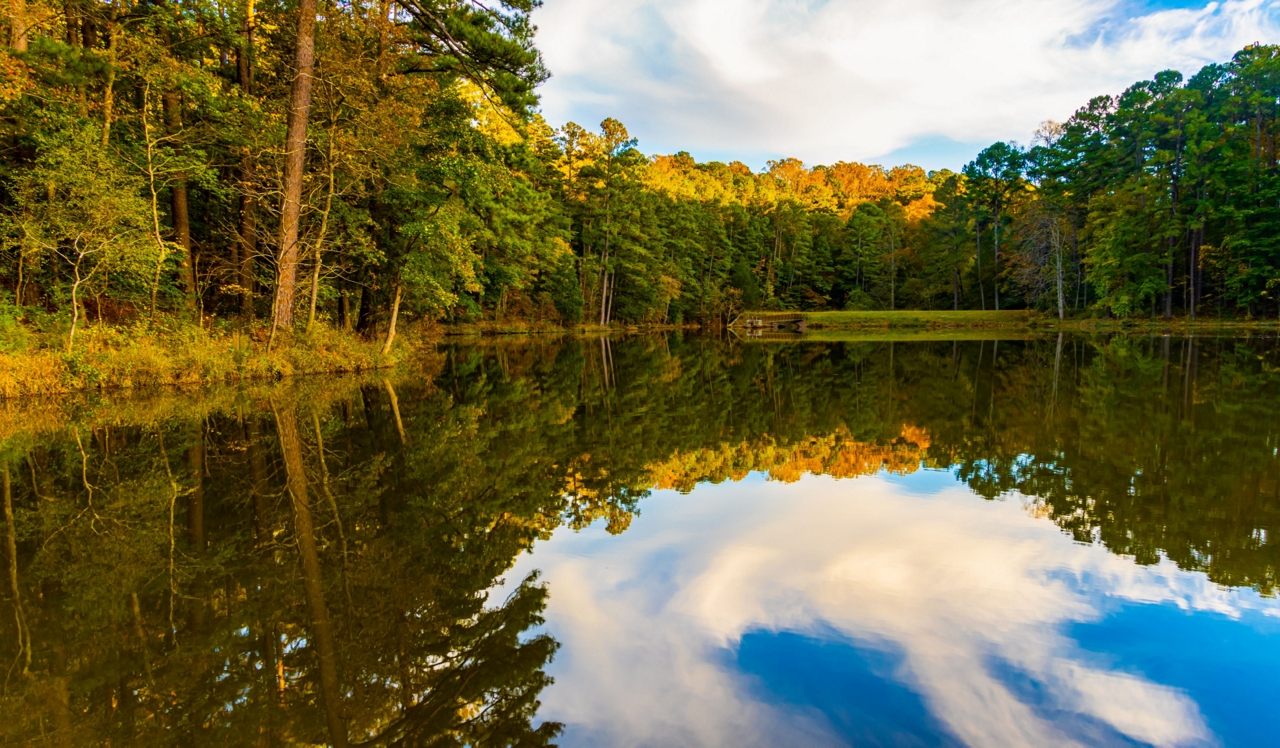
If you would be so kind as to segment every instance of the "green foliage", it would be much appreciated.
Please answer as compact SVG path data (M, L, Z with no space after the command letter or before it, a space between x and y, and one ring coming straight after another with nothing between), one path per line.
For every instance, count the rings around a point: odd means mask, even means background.
M582 322L584 301L577 278L573 256L566 253L546 278L545 285L555 309L562 321L571 324L576 324Z
M1262 316L1280 313L1280 51L1256 45L1187 79L1166 70L1118 95L1094 98L1065 124L1045 123L1030 148L1001 142L984 149L960 174L842 162L814 167L786 157L754 172L742 163L697 163L687 152L647 157L621 121L606 118L594 132L571 122L556 131L536 113L536 86L548 76L533 41L532 0L487 4L416 0L406 5L326 7L317 20L316 62L303 169L297 308L371 337L385 331L391 315L456 321L660 324L729 322L743 308L784 310L1028 308L1125 316L1171 313ZM1 214L0 287L10 292L27 325L64 326L68 344L84 324L172 316L199 321L234 318L244 328L269 308L277 287L282 155L291 93L297 5L211 7L199 0L127 7L66 1L31 28L28 50L0 55Z

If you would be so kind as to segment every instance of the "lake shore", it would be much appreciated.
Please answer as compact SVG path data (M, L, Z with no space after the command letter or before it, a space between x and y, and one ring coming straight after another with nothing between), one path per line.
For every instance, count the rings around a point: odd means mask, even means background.
M733 326L739 329L749 329L749 319L770 326L778 323L795 325L797 320L803 320L806 329L813 331L879 331L896 330L917 332L922 331L1066 331L1090 333L1192 333L1237 331L1242 332L1280 329L1280 322L1273 318L1257 319L1220 318L1216 317L1191 320L1184 317L1162 318L1111 318L1077 317L1060 320L1055 316L1030 310L984 311L857 311L795 312L744 312Z
M269 351L263 331L212 331L191 325L147 330L108 326L87 329L77 336L76 346L70 353L50 345L29 344L27 349L0 353L0 399L49 396L87 390L107 390L276 380L297 376L359 373L396 367L416 350L413 342L399 342L384 356L381 341L367 341L353 334L325 328L279 340Z
M74 392L278 380L290 377L363 373L390 369L445 340L460 339L633 334L707 330L697 325L582 325L566 327L547 322L487 322L450 325L417 325L405 330L388 353L382 354L382 341L369 341L350 332L321 327L312 333L282 339L268 352L265 327L245 332L184 326L149 328L110 326L88 328L79 334L72 354L59 349L54 341L29 341L25 349L0 352L0 399L51 396ZM1088 318L1063 320L1031 311L994 311L748 313L759 320L803 318L808 334L802 338L815 341L845 339L850 333L880 339L925 340L937 335L974 339L995 335L1012 339L1062 331L1089 334L1209 334L1263 332L1280 329L1275 320L1100 319ZM750 331L740 320L731 330Z

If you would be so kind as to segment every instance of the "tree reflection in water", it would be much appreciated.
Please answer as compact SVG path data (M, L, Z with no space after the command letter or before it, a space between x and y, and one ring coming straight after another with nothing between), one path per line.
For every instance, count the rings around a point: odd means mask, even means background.
M607 341L563 340L450 347L410 376L300 382L286 386L0 404L7 583L0 635L6 658L0 739L61 745L126 744L545 745L560 731L535 713L557 643L539 631L548 591L530 576L502 601L487 595L521 553L562 525L578 529L600 520L614 533L625 531L649 490L739 479L756 470L786 482L812 472L840 477L945 467L987 499L1013 495L1076 537L1148 565L1166 557L1217 582L1275 593L1280 505L1280 352L1274 339L1052 337L1033 341L845 342L737 342L680 335Z

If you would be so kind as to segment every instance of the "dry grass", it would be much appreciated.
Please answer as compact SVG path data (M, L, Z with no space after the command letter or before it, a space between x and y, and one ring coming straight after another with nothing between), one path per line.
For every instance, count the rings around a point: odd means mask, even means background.
M405 356L406 344L402 341L385 357L380 354L380 344L325 327L291 340L281 340L269 354L260 330L253 335L227 331L211 331L193 326L161 328L92 327L77 336L75 352L68 354L49 347L34 347L24 351L0 353L0 398L43 396L89 389L115 389L277 379L298 375L359 372L396 366Z

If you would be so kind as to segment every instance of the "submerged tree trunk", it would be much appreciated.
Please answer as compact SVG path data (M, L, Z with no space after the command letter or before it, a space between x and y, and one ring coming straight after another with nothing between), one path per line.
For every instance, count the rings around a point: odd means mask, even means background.
M311 102L314 62L314 39L316 23L316 0L301 0L298 9L297 43L294 72L288 113L282 188L283 195L278 252L278 273L273 315L273 328L292 327L297 283L298 244L305 159L306 134Z

